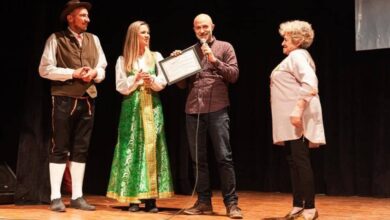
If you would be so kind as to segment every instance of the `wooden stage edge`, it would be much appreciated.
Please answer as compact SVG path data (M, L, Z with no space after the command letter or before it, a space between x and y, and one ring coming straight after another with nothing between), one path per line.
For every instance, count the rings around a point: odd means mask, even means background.
M128 204L119 203L114 200L102 196L94 195L86 195L85 198L97 207L97 211L84 211L67 208L66 212L62 213L57 213L49 210L47 205L20 205L8 204L0 205L0 220L96 220L100 219L109 220L166 220L170 219L174 220L193 219L211 220L228 219L223 203L220 192L214 192L213 203L214 215L206 215L190 216L178 213L184 208L192 206L196 199L196 196L175 195L172 199L161 199L156 202L161 212L154 214L141 211L132 214L127 210ZM337 220L390 219L390 198L380 198L349 196L336 196L316 195L316 206L319 212L319 219L324 220ZM267 220L274 219L281 219L289 210L291 206L291 194L281 193L267 193L251 191L239 191L239 206L242 210L245 219L263 219ZM65 195L64 202L68 206L69 202L69 197Z

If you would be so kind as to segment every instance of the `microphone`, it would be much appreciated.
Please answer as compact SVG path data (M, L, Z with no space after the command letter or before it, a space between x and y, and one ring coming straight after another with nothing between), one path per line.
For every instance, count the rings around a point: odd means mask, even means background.
M201 45L207 44L207 39L203 38L201 39L200 40Z
M207 42L207 39L205 38L201 38L200 40L201 46L206 45L208 48L209 46ZM207 61L208 61L209 55L209 53L207 53L203 54L207 57Z

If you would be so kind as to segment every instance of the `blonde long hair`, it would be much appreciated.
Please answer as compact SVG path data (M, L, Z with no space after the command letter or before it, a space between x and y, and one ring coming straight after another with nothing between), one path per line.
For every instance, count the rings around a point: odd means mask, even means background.
M128 28L125 41L123 48L124 66L126 70L126 71L130 73L133 69L133 65L136 61L138 58L140 54L139 41L138 35L140 28L142 25L146 25L150 31L149 25L146 22L142 21L136 21L132 23L131 23ZM148 47L146 47L144 53L146 57L146 63L148 67L153 67L154 63L154 59L152 53ZM150 44L150 39L149 41L149 46Z

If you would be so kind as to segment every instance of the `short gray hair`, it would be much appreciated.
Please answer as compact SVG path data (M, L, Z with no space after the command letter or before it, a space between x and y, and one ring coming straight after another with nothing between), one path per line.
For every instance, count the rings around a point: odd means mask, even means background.
M298 43L299 41L303 41L302 42L300 46L301 48L306 49L310 47L314 39L314 31L311 26L311 24L305 21L297 20L291 20L293 21L288 21L280 24L279 31L280 34L283 38L286 34L291 36L293 43Z

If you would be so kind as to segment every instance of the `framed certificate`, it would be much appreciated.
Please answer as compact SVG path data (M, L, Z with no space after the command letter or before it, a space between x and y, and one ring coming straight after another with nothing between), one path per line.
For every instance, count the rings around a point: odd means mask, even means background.
M173 84L179 81L195 74L199 72L202 68L200 63L200 59L197 53L194 44L194 46L188 48L182 51L182 54L175 56L171 56L158 62L159 64L168 84L169 85Z

